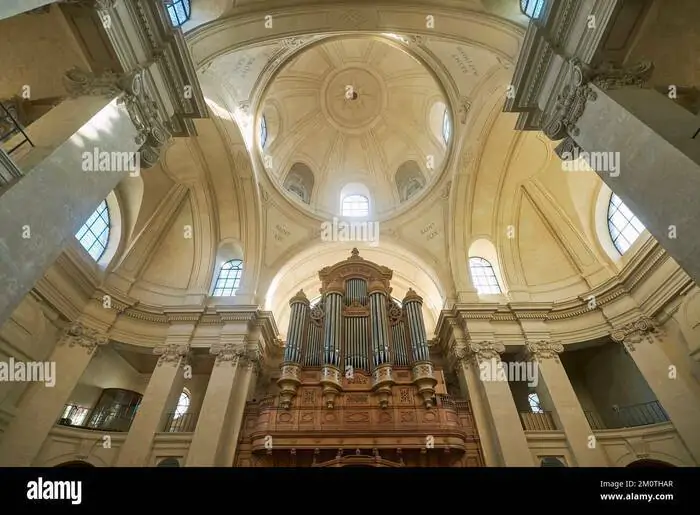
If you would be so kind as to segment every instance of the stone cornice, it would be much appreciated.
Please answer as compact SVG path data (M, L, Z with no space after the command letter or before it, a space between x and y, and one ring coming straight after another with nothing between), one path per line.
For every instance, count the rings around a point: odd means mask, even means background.
M668 255L658 243L650 239L618 275L579 297L552 303L510 303L506 305L486 304L458 304L451 310L446 310L441 313L434 331L444 346L447 342L446 338L449 333L450 324L459 323L466 333L466 326L471 322L515 322L522 320L558 321L579 317L613 303L637 290L668 259ZM646 317L654 318L666 305L692 285L692 280L679 268L672 281L664 281L663 287L654 289L646 298L636 300L645 310ZM608 323L601 319L597 325L587 327L585 335L581 332L580 341L609 335L611 331ZM576 338L576 333L567 333L566 337L558 337L552 332L552 339L571 341Z

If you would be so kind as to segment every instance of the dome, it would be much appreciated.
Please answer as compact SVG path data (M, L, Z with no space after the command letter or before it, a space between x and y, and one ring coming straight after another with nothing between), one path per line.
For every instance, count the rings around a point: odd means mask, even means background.
M368 196L370 217L386 218L420 198L440 176L448 150L451 119L443 90L430 71L417 59L387 39L376 37L347 37L319 43L292 57L271 81L264 94L258 122L261 129L258 144L265 168L275 184L302 207L317 215L332 216L341 214L341 198L350 195Z

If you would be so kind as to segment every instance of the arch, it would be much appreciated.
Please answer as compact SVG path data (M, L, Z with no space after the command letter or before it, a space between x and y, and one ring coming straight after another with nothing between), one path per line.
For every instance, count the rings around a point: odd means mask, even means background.
M566 467L566 465L561 457L553 456L540 456L540 467Z
M398 168L395 174L395 182L401 202L408 200L414 195L424 188L425 184L425 179L419 165L412 159L401 164Z
M469 273L473 285L477 290L480 295L493 295L503 294L507 291L500 267L497 253L495 247L491 241L485 238L479 238L470 245L468 253L469 261ZM478 274L478 280L474 274Z
M676 466L664 461L659 460L655 459L638 459L626 465L626 468L675 468Z
M314 175L310 168L305 164L300 162L295 162L291 167L285 178L283 186L284 188L297 196L304 202L309 205L314 185Z
M220 242L217 252L214 267L214 271L210 291L211 297L233 296L236 291L230 291L234 285L225 282L229 277L233 280L237 278L235 290L239 289L242 278L243 250L241 243L234 239L228 239ZM232 265L239 264L239 270L233 270Z
M191 403L191 395L187 388L183 388L183 390L180 395L172 418L179 418L185 415L189 410Z
M82 460L72 460L70 461L63 462L53 466L55 468L60 467L83 468L95 468L95 465Z
M191 4L190 0L167 0L164 4L172 25L174 28L178 28L190 19L191 13Z
M168 457L163 459L158 462L157 467L180 467L180 461L176 458L172 457Z
M371 210L371 199L368 188L364 184L358 183L349 183L342 188L340 198L340 210L341 216L364 217L370 216Z

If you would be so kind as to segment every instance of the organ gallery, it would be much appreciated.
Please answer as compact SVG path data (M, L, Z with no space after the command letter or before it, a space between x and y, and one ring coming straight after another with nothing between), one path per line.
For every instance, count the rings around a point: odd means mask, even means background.
M247 407L237 466L453 466L483 466L479 441L468 401L447 397L444 370L430 354L422 313L422 299L411 288L401 302L391 296L392 270L364 259L353 249L350 258L319 271L321 299L312 307L304 291L299 291L290 301L291 313L276 391L250 403Z

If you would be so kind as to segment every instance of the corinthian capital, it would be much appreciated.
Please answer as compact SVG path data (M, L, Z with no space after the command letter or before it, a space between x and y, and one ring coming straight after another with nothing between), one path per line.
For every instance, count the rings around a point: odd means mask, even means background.
M157 366L161 366L164 364L178 364L182 358L187 356L190 348L189 344L177 344L173 343L171 344L165 344L157 346L153 349L153 353L159 356Z
M624 344L628 351L633 352L635 349L635 345L640 343L645 340L651 343L654 335L659 333L652 320L647 317L642 317L634 321L616 329L611 332L611 338L615 341Z
M234 367L238 365L240 360L246 356L246 349L245 344L237 343L228 343L218 346L214 346L210 349L210 353L216 356L215 362L215 366L220 366L225 363L227 363Z
M505 350L505 346L499 342L493 341L483 341L475 342L473 341L469 343L469 351L477 361L490 360L500 360L500 356Z
M86 349L88 353L94 352L97 347L106 345L109 340L106 334L98 330L89 327L80 322L75 322L67 329L65 337L69 347L79 346Z
M535 361L539 361L547 359L554 359L558 364L559 362L558 355L565 350L563 346L559 341L541 340L536 341L526 341L526 348L528 353Z

